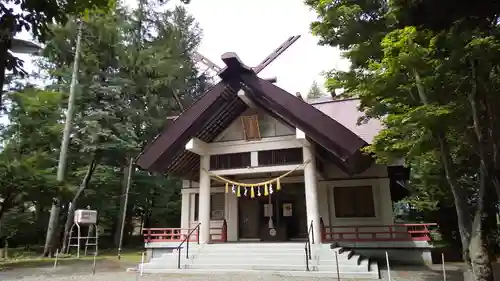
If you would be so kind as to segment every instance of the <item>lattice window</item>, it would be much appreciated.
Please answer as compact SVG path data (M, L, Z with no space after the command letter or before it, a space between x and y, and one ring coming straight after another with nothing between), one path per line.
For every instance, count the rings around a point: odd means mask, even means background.
M242 125L244 136L244 137L247 141L254 140L260 140L261 138L258 115L251 115L247 116L241 116Z

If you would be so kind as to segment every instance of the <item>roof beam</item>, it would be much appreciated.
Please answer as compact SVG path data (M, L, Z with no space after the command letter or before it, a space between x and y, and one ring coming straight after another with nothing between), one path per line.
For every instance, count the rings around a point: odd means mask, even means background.
M229 80L232 78L237 76L242 73L249 73L253 72L252 68L245 65L241 60L236 53L232 52L226 52L221 56L221 60L226 64L226 66L220 73L219 71L219 76L224 80Z
M255 109L259 107L246 95L245 91L241 89L241 90L238 91L238 98L239 98L249 107Z
M218 73L223 70L222 69L222 68L210 60L199 53L195 51L193 54L193 59L194 57L195 61L200 62L204 64L211 69Z
M297 165L280 165L278 166L264 166L244 168L229 169L219 170L211 170L210 172L214 174L215 175L223 176L224 175L238 175L258 173L264 173L283 172L287 172L291 170L295 169L298 171L304 170L303 166L297 168Z
M307 140L305 132L297 128L296 129L296 139L304 146L310 146L310 142Z
M273 137L263 138L259 141L253 142L249 142L245 140L217 142L210 143L206 145L206 153L210 155L225 154L259 151L284 149L291 148L299 148L303 145L292 136L284 136L282 137Z
M206 143L201 140L197 138L193 138L188 141L189 142L185 145L185 149L199 155L205 155L207 151L207 143Z
M362 172L368 168L374 160L371 156L361 153L360 149L368 144L357 135L343 126L338 122L322 112L273 84L259 78L254 74L241 73L240 78L244 85L252 90L248 94L251 99L263 109L271 114L282 116L282 119L305 133L306 134L299 133L299 139L305 140L306 135L319 145L332 154L339 166L353 174Z
M267 57L257 66L252 69L258 74L260 72L271 63L278 57L296 41L300 38L300 34L295 36L291 36L274 51Z

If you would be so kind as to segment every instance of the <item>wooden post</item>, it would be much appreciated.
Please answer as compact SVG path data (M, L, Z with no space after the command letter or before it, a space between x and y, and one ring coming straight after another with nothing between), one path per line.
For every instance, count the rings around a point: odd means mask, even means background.
M143 269L145 256L144 252L142 252L141 259L140 275L141 276L143 276Z
M441 254L442 263L443 279L445 281L447 280L446 276L445 261L444 257L444 253Z
M387 251L385 252L386 260L388 275L388 281L392 281L391 276L390 265L389 261L389 257Z
M221 241L223 242L227 242L227 223L225 219L224 220L222 225L221 236Z
M4 258L7 259L9 258L9 249L8 238L6 238L4 244Z
M57 267L59 254L59 249L57 249L56 252L55 257L54 264L53 268L55 269Z
M341 281L340 280L339 264L338 259L338 251L335 251L336 268L337 272L337 280Z
M95 275L96 269L96 260L97 252L94 252L93 259L92 274L93 275Z
M325 242L327 239L326 233L326 229L322 217L320 217L320 221L321 237L321 242Z

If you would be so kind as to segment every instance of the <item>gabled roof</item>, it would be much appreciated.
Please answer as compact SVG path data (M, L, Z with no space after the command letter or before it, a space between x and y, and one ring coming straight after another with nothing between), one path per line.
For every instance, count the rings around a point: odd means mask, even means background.
M143 169L154 172L167 173L185 177L196 174L199 166L199 156L184 149L185 145L191 138L195 137L207 142L211 142L249 107L238 97L237 92L243 88L253 102L272 116L286 123L303 131L311 141L316 143L318 152L330 159L345 171L352 174L361 172L370 166L373 160L370 156L362 154L361 149L368 144L357 135L316 108L273 84L258 77L252 69L242 64L234 54L225 54L223 58L227 66L219 76L223 79L208 91L196 102L161 133L146 147L137 159L137 164Z

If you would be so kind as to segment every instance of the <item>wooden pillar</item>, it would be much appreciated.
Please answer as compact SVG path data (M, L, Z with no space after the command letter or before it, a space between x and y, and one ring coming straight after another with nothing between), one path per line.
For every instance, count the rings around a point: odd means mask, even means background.
M198 214L200 226L199 240L201 244L210 243L210 198L211 194L210 177L207 171L210 169L210 155L200 155L200 169L199 192L199 212Z

